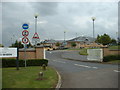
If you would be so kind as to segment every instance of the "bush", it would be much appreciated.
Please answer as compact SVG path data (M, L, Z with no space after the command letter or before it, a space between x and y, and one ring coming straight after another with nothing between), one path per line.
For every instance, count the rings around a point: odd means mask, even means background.
M47 67L48 63L48 60L44 59L40 59L36 60L32 59L30 60L26 60L27 66L42 66L44 63ZM16 59L2 59L2 67L16 67ZM25 65L25 61L23 60L19 60L19 67L24 67Z
M108 55L110 56L105 56L103 59L104 63L105 62L116 60L120 60L120 55Z

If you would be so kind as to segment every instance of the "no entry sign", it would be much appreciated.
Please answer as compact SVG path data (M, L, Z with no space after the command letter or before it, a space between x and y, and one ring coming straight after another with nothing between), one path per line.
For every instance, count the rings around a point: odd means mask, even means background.
M25 29L22 33L23 36L28 36L29 34L30 33L26 30Z
M22 40L22 41L24 44L28 44L29 40L27 37L23 37Z

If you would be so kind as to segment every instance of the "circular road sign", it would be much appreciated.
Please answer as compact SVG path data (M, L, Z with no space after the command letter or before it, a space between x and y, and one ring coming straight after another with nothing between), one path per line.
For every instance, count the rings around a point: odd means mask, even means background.
M23 43L26 44L30 41L29 40L27 37L23 37L22 40Z
M22 33L23 36L28 36L29 34L30 33L26 30L22 31Z
M29 27L30 26L26 23L25 22L22 26L23 29L28 29Z

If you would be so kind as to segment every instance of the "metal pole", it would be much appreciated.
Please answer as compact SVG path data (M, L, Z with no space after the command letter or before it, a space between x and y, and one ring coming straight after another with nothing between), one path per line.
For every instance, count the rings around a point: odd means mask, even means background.
M77 40L77 32L76 34L76 42Z
M26 43L24 49L24 54L25 66L26 68Z
M35 33L37 33L37 16L35 16Z
M94 37L94 19L93 21L93 39Z
M16 64L16 69L19 70L19 47L17 47L17 53Z
M35 16L35 33L37 33L37 16ZM37 41L35 39L35 46L37 46Z
M66 32L64 30L64 44L65 42L65 34Z

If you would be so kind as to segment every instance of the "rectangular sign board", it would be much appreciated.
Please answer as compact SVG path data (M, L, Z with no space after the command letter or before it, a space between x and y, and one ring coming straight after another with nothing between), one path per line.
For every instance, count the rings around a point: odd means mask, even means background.
M0 48L0 57L17 57L17 48Z
M97 61L102 62L103 60L103 50L101 49L87 49L87 53L88 53L87 59L90 61Z

